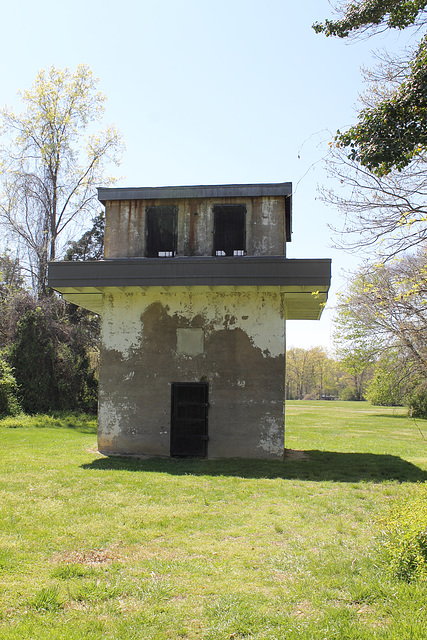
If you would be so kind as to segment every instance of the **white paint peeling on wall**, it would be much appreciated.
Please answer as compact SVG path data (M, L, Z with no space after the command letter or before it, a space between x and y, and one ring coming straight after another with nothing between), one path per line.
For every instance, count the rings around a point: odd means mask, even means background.
M169 316L177 316L182 319L184 328L194 317L202 315L204 323L205 335L224 329L242 329L248 336L254 346L259 349L265 357L278 357L284 355L285 333L284 308L284 294L277 292L253 291L234 291L232 287L219 291L214 291L199 287L195 291L176 286L168 292L154 287L146 292L136 293L121 293L109 294L105 296L103 308L102 339L105 350L117 350L125 359L130 357L135 349L139 349L143 336L143 328L141 317L145 309L154 303L161 303Z
M283 359L285 348L284 294L277 290L250 288L237 290L231 286L218 289L173 287L168 290L158 287L151 287L144 290L113 291L104 298L102 324L102 359L104 363L100 378L99 450L104 453L140 450L144 454L169 456L170 403L170 380L197 381L207 373L212 392L211 400L210 428L213 434L225 429L223 413L218 408L223 395L222 387L225 383L244 398L245 410L255 417L251 444L254 453L264 458L280 458L283 453ZM265 400L264 389L258 398L250 391L256 379L255 369L245 370L246 363L259 363L264 374L271 369L275 374L270 389L267 375L267 389L272 405ZM228 345L240 345L248 360L242 358L236 365L234 373L230 374L227 367ZM148 373L145 361L163 345L162 334L157 331L165 330L166 361L153 362L153 367ZM219 358L221 370L217 372L208 359ZM190 340L178 349L178 335ZM149 337L154 335L159 344L148 344ZM215 410L221 417L221 427L217 427ZM197 350L194 365L190 355L184 355ZM223 333L236 331L235 340ZM174 372L169 379L169 365L171 361ZM213 346L219 349L215 356L209 350ZM155 406L151 407L151 397L156 398ZM150 395L151 384L156 391ZM145 395L141 398L141 389L145 390ZM241 415L236 409L236 420ZM222 447L221 455L228 452ZM261 354L265 359L261 366Z
M277 201L273 199L264 198L262 202L262 218L261 218L263 226L271 226L273 220L276 213L277 205Z
M104 295L102 318L102 339L104 348L108 350L115 350L119 352L124 359L129 358L134 350L138 348L141 342L142 336L141 312L145 306L143 294L138 295L123 293L115 293Z
M285 251L283 220L283 205L277 199L271 198L263 198L261 206L261 214L258 218L261 224L262 232L257 234L257 240L256 255L284 255Z
M276 455L280 456L284 452L283 429L283 424L279 425L274 417L267 413L263 418L261 426L261 434L259 444L260 448L267 453L271 455Z
M121 408L114 402L107 398L102 398L102 400L99 404L98 421L99 426L98 435L98 441L100 448L106 447L107 448L112 446L115 438L119 436L121 432L121 418L119 410Z

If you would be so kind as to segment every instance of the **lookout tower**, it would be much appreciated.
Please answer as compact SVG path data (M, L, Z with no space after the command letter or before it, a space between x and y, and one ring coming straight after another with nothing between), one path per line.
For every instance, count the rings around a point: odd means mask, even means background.
M106 208L105 260L89 262L56 262L49 265L49 285L69 301L98 313L101 318L101 353L98 428L99 452L109 455L282 458L284 450L285 362L285 320L320 318L330 284L330 259L286 259L286 243L291 240L292 183L98 189L98 198Z

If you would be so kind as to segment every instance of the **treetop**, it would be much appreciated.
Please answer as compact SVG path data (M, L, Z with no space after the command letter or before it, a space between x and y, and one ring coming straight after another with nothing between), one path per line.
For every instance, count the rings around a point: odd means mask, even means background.
M425 153L427 146L427 36L424 36L414 51L411 61L401 67L402 80L397 87L373 105L360 111L357 123L344 133L338 131L335 140L336 147L347 148L349 160L358 162L377 176L385 176L393 170L400 171L411 163L413 159ZM316 23L312 26L316 32L343 38L369 31L373 33L389 28L404 29L413 25L427 24L427 0L360 0L356 2L346 2L337 10L339 17L335 20L327 20L323 23Z
M388 174L393 168L400 170L407 166L416 156L423 152L427 146L427 36L420 42L417 52L409 66L409 72L406 78L391 97L379 102L375 107L362 110L358 117L358 123L344 133L338 131L335 140L337 146L349 148L349 159L357 161L379 176Z
M337 36L341 38L347 38L350 34L359 33L371 29L375 32L384 28L390 28L403 29L411 25L423 23L427 18L424 14L427 4L427 0L359 0L359 2L349 2L339 9L341 17L335 20L327 19L323 22L314 22L313 29L318 33L323 33L327 36Z

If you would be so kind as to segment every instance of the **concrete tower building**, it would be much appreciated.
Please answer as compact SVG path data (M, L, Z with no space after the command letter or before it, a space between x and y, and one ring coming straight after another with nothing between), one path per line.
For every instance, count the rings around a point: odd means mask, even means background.
M291 240L292 183L266 184L140 188L102 188L97 195L106 208L105 260L89 262L56 262L49 265L49 285L69 301L98 313L101 318L101 354L98 428L99 452L110 455L282 458L284 450L285 362L285 320L320 318L330 284L330 259L286 259L286 243Z

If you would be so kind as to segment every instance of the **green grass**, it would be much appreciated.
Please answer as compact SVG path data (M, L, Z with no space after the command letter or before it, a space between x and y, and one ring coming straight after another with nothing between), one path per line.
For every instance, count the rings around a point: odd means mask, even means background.
M407 584L391 578L381 563L377 539L380 519L395 500L399 501L427 479L427 421L407 419L403 409L375 408L366 403L288 402L286 447L298 451L283 462L232 460L220 461L105 458L96 453L96 425L92 418L67 414L29 418L20 416L0 422L0 638L10 640L165 639L348 640L382 639L390 640L427 638L426 583Z

